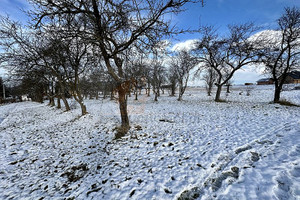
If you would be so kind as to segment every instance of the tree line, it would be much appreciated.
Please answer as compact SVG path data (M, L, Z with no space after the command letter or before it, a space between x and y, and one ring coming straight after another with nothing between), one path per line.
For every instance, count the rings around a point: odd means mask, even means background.
M200 36L192 49L169 52L168 38L186 31L175 28L166 16L182 12L184 4L203 2L188 0L144 1L130 0L126 1L70 0L29 0L33 8L27 12L32 22L25 26L7 17L1 17L0 28L0 45L3 50L0 56L0 63L10 71L12 77L33 100L41 102L46 94L50 100L50 105L55 106L54 98L57 99L57 107L61 108L61 100L67 110L71 110L67 98L72 96L79 104L83 115L87 113L87 109L84 103L84 97L98 98L101 91L104 98L109 97L118 99L121 118L121 125L125 132L129 129L129 120L127 110L127 97L133 91L136 100L143 87L147 94L152 90L156 102L161 92L165 89L170 89L170 95L175 95L175 91L178 86L178 100L182 99L189 79L191 70L195 69L199 72L205 72L203 78L207 84L208 96L214 84L218 87L214 101L221 101L220 97L222 86L229 85L235 72L247 65L255 65L264 64L266 72L270 74L275 82L274 103L279 102L283 84L287 73L295 69L299 69L300 39L300 12L298 7L286 8L281 17L277 20L278 28L271 37L263 32L257 33L259 29L252 23L229 25L227 34L220 35L214 26L201 27L197 32Z

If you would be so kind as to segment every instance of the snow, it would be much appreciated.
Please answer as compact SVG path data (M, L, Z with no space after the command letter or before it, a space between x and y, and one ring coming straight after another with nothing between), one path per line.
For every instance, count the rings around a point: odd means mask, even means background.
M161 96L158 103L151 98L141 94L138 101L133 101L134 97L129 98L128 105L131 123L131 130L125 137L117 140L114 139L115 128L119 123L118 105L116 101L104 100L85 100L89 114L80 118L79 106L69 112L33 102L24 102L0 106L0 185L0 199L61 199L65 198L86 199L176 199L185 195L197 199L300 199L300 107L290 107L271 103L273 96L273 86L235 86L227 96L224 91L221 98L226 99L227 103L214 103L213 97L207 97L203 88L189 88L180 103L175 97L170 97L166 94ZM287 89L282 94L282 98L300 106L300 91ZM246 95L246 90L250 90L250 96Z

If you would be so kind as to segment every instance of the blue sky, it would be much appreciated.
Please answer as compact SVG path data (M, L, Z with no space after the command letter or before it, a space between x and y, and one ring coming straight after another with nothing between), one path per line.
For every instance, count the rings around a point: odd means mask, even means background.
M238 23L253 22L258 25L262 26L266 29L275 28L276 24L276 20L280 17L283 12L284 7L295 6L300 7L300 0L205 0L205 5L206 6L202 7L198 4L190 4L185 8L189 9L186 12L179 15L174 18L179 27L190 28L195 29L199 27L199 25L213 25L218 28L222 32L226 31L226 26L229 24ZM179 38L184 39L191 39L197 37L196 35L186 35Z
M26 9L28 8L28 4L26 0L0 0L0 14L6 16L4 15L9 15L12 19L17 20L22 22L26 22L27 19L25 14L20 10L22 9Z
M205 6L203 7L199 4L190 4L185 7L187 10L183 13L172 17L173 22L180 28L198 29L200 25L213 25L217 27L220 32L226 32L226 26L229 24L238 23L253 22L258 25L263 27L265 29L274 29L276 26L276 19L278 19L282 13L285 6L286 7L295 6L300 7L300 0L205 0ZM26 0L0 0L0 14L4 15L8 14L11 18L24 22L28 20L25 14L19 9L29 9ZM235 83L254 82L262 76L252 68L254 67L249 67L244 69L244 71L238 72L237 76L235 76ZM196 39L200 36L196 34L186 34L178 36L176 41L174 43L184 42L187 40Z
M219 28L220 31L225 31L228 24L237 23L242 23L251 21L267 29L275 27L277 18L279 18L283 11L283 8L289 6L296 6L300 7L300 0L205 0L205 6L203 7L199 4L189 4L184 8L188 9L183 13L172 17L173 21L179 26L177 27L195 29L202 25L214 25ZM19 9L26 9L29 7L26 0L0 0L0 14L5 15L7 14L14 19L23 22L27 21L26 15ZM184 34L178 37L179 40L184 40L196 38L197 35Z

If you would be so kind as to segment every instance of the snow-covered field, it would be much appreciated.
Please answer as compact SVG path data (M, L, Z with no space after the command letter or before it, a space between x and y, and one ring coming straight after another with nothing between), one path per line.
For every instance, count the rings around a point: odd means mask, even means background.
M250 96L246 96L246 86L235 87L228 96L223 96L227 103L214 103L211 97L207 97L203 89L191 88L187 91L182 102L178 102L175 97L170 97L166 94L161 96L158 102L154 102L152 97L141 95L138 101L134 101L132 96L129 100L129 110L132 128L128 136L118 140L114 139L115 128L119 123L118 105L115 101L105 100L86 100L89 114L79 118L79 107L67 113L41 103L25 102L0 106L0 199L138 199L260 199L300 199L300 107L290 107L269 103L273 96L272 86L253 86ZM292 90L282 92L282 98L300 105L300 91Z

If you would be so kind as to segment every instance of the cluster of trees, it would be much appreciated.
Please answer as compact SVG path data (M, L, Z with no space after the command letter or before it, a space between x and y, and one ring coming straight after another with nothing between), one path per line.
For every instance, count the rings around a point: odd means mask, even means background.
M210 94L213 83L217 86L217 90L216 94L215 101L221 101L220 97L222 86L229 84L235 72L240 69L244 66L253 63L258 62L258 55L255 49L258 40L249 40L249 37L257 30L253 24L249 23L249 24L236 25L228 26L229 33L226 37L222 37L218 35L216 30L212 27L204 27L202 31L202 39L198 42L196 52L198 56L199 61L203 64L207 71L207 73L204 78L207 83L208 93Z
M82 114L86 113L80 81L89 70L102 66L105 73L110 75L118 95L122 126L125 130L129 128L129 122L127 110L127 93L134 80L128 77L125 70L129 63L127 57L133 49L151 52L163 37L175 32L181 32L181 30L175 30L165 16L174 13L180 13L184 5L191 2L196 3L200 1L192 0L155 0L145 1L141 0L123 1L104 1L92 0L88 1L76 0L57 0L53 1L35 0L29 0L34 10L28 11L32 21L26 28L8 18L1 18L0 43L5 52L1 56L1 64L9 66L16 76L22 77L21 81L25 81L29 85L35 85L34 98L40 102L45 94L54 102L54 96L63 101L67 110L70 108L66 99L67 95L72 95L81 106Z
M30 95L33 100L41 102L46 94L50 100L50 105L55 106L54 98L57 98L57 107L61 108L61 100L66 110L70 110L67 98L72 96L79 104L83 115L87 113L84 98L99 98L99 92L103 93L104 98L109 95L113 99L116 92L120 111L122 128L127 131L129 127L129 120L127 110L127 97L133 89L136 100L142 88L146 88L146 93L150 95L151 88L156 102L160 94L166 88L170 89L170 95L175 95L175 89L179 87L178 100L181 100L187 86L191 70L197 65L199 71L205 71L203 78L207 84L208 95L210 95L213 85L217 86L215 101L220 101L220 97L222 86L229 85L235 72L246 65L262 63L266 66L266 71L272 75L276 85L274 103L279 101L285 74L291 70L299 67L300 12L298 8L287 8L278 22L277 38L268 38L267 34L253 35L258 29L251 23L228 26L229 33L225 36L219 35L213 26L202 27L200 31L201 37L195 45L195 49L172 52L167 52L168 41L164 39L174 33L180 33L184 31L173 28L166 15L181 12L184 5L191 2L196 3L200 1L192 0L149 0L107 1L57 0L53 1L35 0L29 0L34 9L27 12L33 22L25 27L18 23L2 16L0 23L0 45L4 51L0 57L0 64L8 68L15 79L19 81L21 90Z
M300 69L300 9L296 7L291 8L285 8L283 15L277 20L278 30L264 31L254 34L258 29L251 23L239 25L228 25L229 33L225 38L219 35L214 27L210 26L205 27L201 30L202 36L197 45L196 52L199 60L206 72L203 78L206 84L208 95L210 95L214 83L217 87L215 101L220 101L220 96L222 85L229 85L234 74L238 70L247 65L263 65L265 68L265 73L269 75L275 81L274 103L280 102L280 94L288 72Z
M1 76L0 79L0 104L5 103L9 103L22 101L21 94L18 86L10 85L8 84L8 80L5 80L5 82Z

